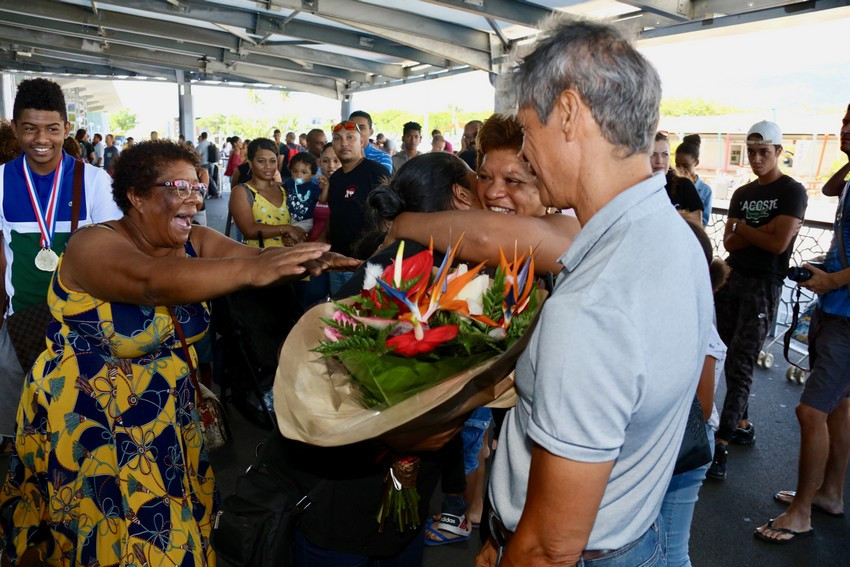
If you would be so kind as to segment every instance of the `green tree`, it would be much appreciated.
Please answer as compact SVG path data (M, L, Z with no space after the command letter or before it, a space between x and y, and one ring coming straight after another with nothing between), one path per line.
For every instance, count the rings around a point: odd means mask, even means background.
M123 134L135 127L138 123L136 114L125 108L110 114L110 128L114 134Z
M662 116L670 117L691 116L714 116L737 113L742 111L734 107L711 101L706 101L700 98L694 99L684 99L672 98L662 100L660 106L660 112Z

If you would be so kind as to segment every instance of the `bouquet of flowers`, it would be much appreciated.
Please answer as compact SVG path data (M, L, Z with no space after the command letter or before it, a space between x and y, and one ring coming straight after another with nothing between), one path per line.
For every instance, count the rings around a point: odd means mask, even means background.
M283 436L319 446L341 446L389 434L400 435L442 430L445 425L482 406L509 407L515 404L512 372L516 359L525 347L546 293L535 284L533 253L514 254L511 262L500 251L500 264L491 278L482 272L483 264L470 269L464 265L451 268L460 240L435 267L433 247L404 259L404 243L400 243L394 262L385 268L368 264L362 292L339 302L316 305L299 320L282 347L274 388L275 415ZM378 516L381 529L389 518L402 530L415 527L419 521L416 479L420 461L414 456L395 456L389 464Z
M458 373L482 363L506 351L528 330L536 314L539 300L535 290L533 253L527 253L508 261L502 251L499 265L493 278L481 273L483 263L471 269L463 264L452 270L451 264L459 243L448 249L441 264L434 267L433 247L405 259L403 240L394 262L384 270L379 266L367 265L363 292L349 301L336 303L333 316L323 319L325 340L314 350L326 357L333 357L343 364L360 389L363 405L372 408L387 408Z

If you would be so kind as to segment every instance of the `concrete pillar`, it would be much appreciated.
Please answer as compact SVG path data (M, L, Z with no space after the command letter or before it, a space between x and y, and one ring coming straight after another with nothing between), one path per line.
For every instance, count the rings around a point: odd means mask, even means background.
M490 73L490 79L491 83L494 87L494 112L509 115L516 113L517 109L517 99L515 90L511 86L506 74L502 73ZM505 71L506 69L504 65L500 65L500 71Z
M352 95L344 95L341 104L341 121L347 120L352 112L352 102L353 98Z
M177 69L176 74L178 88L179 126L180 133L188 140L194 142L195 138L194 131L194 121L193 102L191 90L191 83L185 80L184 72Z
M12 119L14 100L16 92L13 74L9 73L2 73L0 76L0 117L8 120Z

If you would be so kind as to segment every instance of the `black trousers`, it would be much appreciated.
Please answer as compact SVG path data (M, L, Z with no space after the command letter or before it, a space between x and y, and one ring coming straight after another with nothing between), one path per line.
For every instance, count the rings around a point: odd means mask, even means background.
M739 421L748 418L748 403L756 360L772 323L782 288L769 278L753 278L740 275L733 270L727 283L715 295L715 303L718 333L728 349L724 368L727 388L723 406L717 438L729 441L737 426Z

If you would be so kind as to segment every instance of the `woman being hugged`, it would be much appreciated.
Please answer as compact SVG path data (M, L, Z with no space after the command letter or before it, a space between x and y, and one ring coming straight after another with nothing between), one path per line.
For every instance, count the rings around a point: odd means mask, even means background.
M271 139L259 138L251 141L248 147L248 160L251 166L252 178L232 190L229 206L235 223L245 238L244 244L257 247L278 247L306 241L306 231L290 224L290 215L286 200L286 193L281 183L275 179L275 174L278 170L278 147Z
M27 376L18 410L15 446L0 497L0 534L5 539L4 564L30 565L42 561L48 565L216 565L209 539L220 501L199 426L195 388L188 373L198 360L191 344L203 336L210 320L205 300L240 289L303 277L307 264L350 266L348 261L325 254L327 247L316 243L264 251L240 245L210 229L191 224L202 201L196 169L199 160L195 151L167 141L149 141L126 150L116 164L112 195L124 215L120 220L87 227L71 237L49 286L47 300L53 317L46 334L46 347Z

